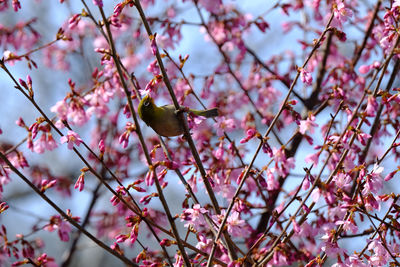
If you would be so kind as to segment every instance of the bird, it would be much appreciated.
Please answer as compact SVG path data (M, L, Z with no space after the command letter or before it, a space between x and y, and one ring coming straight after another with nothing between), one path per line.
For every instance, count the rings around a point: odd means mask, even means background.
M148 94L140 101L138 108L138 113L140 118L158 134L165 137L170 137L182 135L184 133L184 129L179 120L177 112L174 105L170 105L158 106L154 103L154 99ZM210 109L202 110L188 109L188 113L192 113L198 116L202 116L208 118L219 116L218 108L214 108Z

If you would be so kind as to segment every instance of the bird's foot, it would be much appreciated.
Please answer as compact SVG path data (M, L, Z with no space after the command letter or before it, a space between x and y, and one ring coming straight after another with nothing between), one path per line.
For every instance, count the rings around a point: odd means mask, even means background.
M185 134L184 134L181 136L182 140L187 141L187 136L186 138ZM192 132L189 131L189 134L192 135Z
M177 115L177 116L182 113L190 111L189 110L189 108L187 107L180 106L179 109L175 110L175 115Z

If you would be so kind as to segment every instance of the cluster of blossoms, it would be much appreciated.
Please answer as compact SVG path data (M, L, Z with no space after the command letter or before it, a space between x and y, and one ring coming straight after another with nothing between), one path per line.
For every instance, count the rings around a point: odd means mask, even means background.
M22 210L13 201L12 182L22 180L54 213L47 218L40 217L29 230L12 237L9 233L19 231L17 226L4 223L0 231L0 265L68 266L76 254L77 243L85 235L109 255L129 266L286 266L290 265L381 266L400 264L400 213L397 171L400 154L400 88L396 87L400 65L400 1L319 0L307 1L288 0L265 7L265 3L255 1L256 10L249 10L237 1L207 0L123 0L114 6L101 0L75 2L62 0L46 8L74 10L52 36L35 28L42 18L23 1L0 1L0 12L23 20L28 13L35 18L9 25L0 20L1 70L9 83L0 89L2 94L24 96L11 112L18 114L22 105L39 114L35 119L19 117L16 122L20 137L11 134L12 125L0 123L0 220ZM184 136L165 138L157 135L138 118L138 104L146 93L158 103L167 102L192 108L218 107L219 115L213 121L190 113L182 122ZM44 231L55 232L54 238L71 244L65 257L50 255L43 240L31 235L41 235ZM46 79L64 92L49 104L38 74L49 70L65 75L65 81L47 74ZM78 215L74 206L64 212L55 195L80 200L83 194L93 196L87 210ZM74 160L37 160L37 156L58 152ZM60 173L58 165L68 166L70 173ZM17 77L22 69L25 79Z

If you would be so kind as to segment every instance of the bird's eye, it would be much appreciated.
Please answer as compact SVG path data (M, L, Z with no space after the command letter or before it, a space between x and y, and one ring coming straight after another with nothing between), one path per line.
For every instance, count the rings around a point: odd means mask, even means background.
M149 106L150 102L149 104L149 101L145 101L144 104L144 106Z

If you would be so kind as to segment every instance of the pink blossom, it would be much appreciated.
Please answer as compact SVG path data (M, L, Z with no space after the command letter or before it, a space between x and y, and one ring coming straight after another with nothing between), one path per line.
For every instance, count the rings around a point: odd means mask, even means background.
M310 73L303 68L300 68L300 77L303 83L305 83L307 85L312 85L313 79Z
M262 145L262 149L264 153L268 154L271 157L273 157L273 151L271 147L268 142L264 140Z
M299 131L301 134L305 134L306 131L308 131L312 134L313 134L315 130L313 129L319 125L315 123L315 116L311 114L306 118L308 119L304 120L301 120L300 123L299 127Z
M203 6L208 12L216 14L221 10L222 0L199 0L199 4Z
M71 103L68 112L68 119L70 120L71 124L81 126L85 124L88 120L88 117L86 112L83 107L83 102L82 104L80 100L84 100L85 99L81 99L79 100Z
M283 32L284 33L288 33L293 27L294 23L285 21L285 23L284 21L281 25Z
M252 128L251 128L247 130L246 133L246 137L240 140L240 143L245 143L249 141L251 139L256 136L257 132L256 129Z
M21 59L21 57L20 57L15 53L8 50L5 50L3 53L4 60L9 64L11 65L9 66L13 66L14 65L16 61L20 61Z
M308 154L305 158L305 162L308 163L314 164L312 165L315 167L319 166L318 165L319 160L320 152L317 152L313 154Z
M274 266L287 266L289 265L289 261L288 256L283 253L277 250L274 254L271 261L271 265Z
M68 242L69 240L69 234L71 231L71 227L69 223L64 221L61 221L59 227L58 234L60 238L61 241Z
M359 72L362 74L366 74L371 68L371 66L369 65L361 65L359 68Z
M105 151L106 146L105 145L104 139L101 139L98 146L99 146L100 153L104 153Z
M16 153L15 155L11 157L11 155L9 158L10 162L17 168L21 168L29 167L29 165L26 159L23 155L22 153ZM3 175L1 171L0 170L0 181L1 181L0 186L0 192L1 190L1 186L2 182L8 183L8 173L5 168L4 171L3 169L4 173ZM1 180L2 179L4 179L4 181ZM1 176L4 175L3 177Z
M363 262L358 255L354 255L350 256L347 260L346 258L346 262L347 266L355 266L364 267L368 267L368 265Z
M236 124L233 118L227 118L224 116L220 117L216 117L217 121L214 125L215 130L216 129L218 137L224 135L224 132L228 133L234 131L232 130L236 129Z
M182 256L177 253L175 255L175 263L172 265L175 267L179 267L184 266L184 261Z
M302 185L302 189L304 190L308 190L310 187L311 182L310 181L310 175L307 174L307 175L303 181Z
M67 119L68 111L68 105L65 100L59 100L54 106L50 108L51 111L57 113L57 115L61 120L65 120Z
M366 195L372 192L373 193L377 193L382 189L383 185L383 180L381 176L381 172L382 173L384 168L379 166L375 164L373 169L370 174L367 174L365 178L366 184L365 182L364 188L362 191L363 195Z
M343 23L347 21L348 19L349 18L353 16L353 14L352 10L346 7L344 1L340 0L336 0L336 4L334 6L334 18L333 23L332 21L333 26L337 26L341 28Z
M133 123L128 122L127 124L126 122L125 131L120 135L119 139L119 143L122 144L123 148L125 148L127 147L129 143L129 139L131 132L135 130L135 127Z
M99 7L103 7L103 0L93 0L93 4L99 6Z
M176 12L175 9L170 7L170 8L167 9L167 16L170 18L174 18L176 16Z
M368 245L368 249L374 251L374 253L369 259L370 263L374 265L375 266L382 266L386 265L391 257L390 256L390 255L381 242L376 239L375 239Z
M359 133L358 135L357 133L357 138L360 143L364 146L365 146L368 139L371 138L371 135L370 135L366 133Z
M321 191L317 188L318 189L314 189L311 194L311 198L314 202L318 202L319 199L321 195Z
M69 19L68 24L69 22L69 27L70 29L74 29L78 24L81 18L81 15L80 14L76 14L74 15L73 16L73 17Z
M39 133L39 127L41 123L41 121L38 121L36 122L30 126L28 130L32 133L32 139L35 139L37 134Z
M90 0L96 20L91 20L79 0L70 12L68 5L59 5L61 13L71 14L56 27L55 36L48 36L48 31L37 32L44 19L28 7L0 25L0 43L4 51L3 71L10 88L17 84L16 92L34 102L13 103L5 92L0 148L14 167L23 172L42 193L75 197L71 190L83 191L89 184L83 168L73 183L68 172L75 172L72 159L62 160L67 173L53 168L57 158L46 154L43 161L36 158L58 147L53 135L60 129L66 134L60 139L72 149L84 142L70 129L78 127L88 140L82 156L114 190L101 185L100 190L111 202L97 206L90 214L87 226L99 240L115 239L110 244L113 252L127 257L141 266L154 267L172 260L174 266L185 265L184 253L177 252L175 237L162 232L170 230L166 213L159 201L161 196L154 184L158 182L165 193L174 191L174 195L166 195L167 205L171 208L173 219L181 220L188 231L181 236L186 248L195 247L200 251L188 252L192 266L205 266L213 245L216 249L213 258L230 267L240 267L245 257L263 266L323 265L344 266L387 266L392 261L387 252L397 256L400 250L395 231L379 225L396 197L385 184L396 186L400 143L395 137L400 110L400 88L386 83L395 76L395 63L400 57L397 45L399 35L400 1L301 0L285 1L260 9L244 8L242 1L200 0L167 1L141 0L147 20L155 36L149 36L145 25L138 15L138 1L116 1L114 11L106 13L108 25L103 24L100 12L105 2L101 0ZM218 107L222 114L214 121L186 112L197 152L188 143L188 137L163 138L164 143L147 128L140 134L129 107L131 101L137 111L141 93L150 94L158 102L171 103L170 84L180 105L199 107L197 95L210 107ZM0 266L8 257L30 259L37 265L53 267L56 263L44 252L49 244L22 233L12 238L13 230L0 225ZM42 213L39 223L32 225L34 231L42 229L52 231L64 241L70 238L71 231L66 220L60 216L52 216L46 223ZM0 198L13 197L12 168L0 160ZM212 233L223 227L240 248L237 259L232 259L228 240L223 236L216 241ZM5 122L29 104L32 112L17 120L17 135ZM21 0L0 0L0 11L6 15L15 8L19 11ZM175 260L166 258L160 246L150 246L147 240L155 240L153 235L160 237L159 244L175 254ZM36 81L34 99L32 78L27 73L38 76L43 69L48 74L40 84ZM347 240L362 241L353 255L346 251ZM160 52L168 77L163 77L154 55ZM45 101L60 96L51 106L50 124L43 118L49 108ZM136 259L128 257L139 238L142 246ZM175 172L179 169L195 195L179 181ZM276 239L286 225L295 235ZM372 165L376 158L391 167L383 174L383 168ZM0 201L0 214L10 216L6 203ZM379 231L371 241L364 230L372 228ZM215 194L221 213L214 206L207 193ZM220 225L230 204L232 208L225 224ZM374 215L375 229L364 211ZM274 30L263 39L262 34L268 31L269 23ZM144 221L154 226L154 231L147 231ZM380 122L371 138L374 121ZM42 1L35 1L38 6L50 7ZM299 38L299 45L290 45L294 38ZM108 44L110 29L114 45ZM41 89L51 88L48 97ZM213 192L204 189L208 181ZM388 215L396 219L396 209ZM367 155L364 150L366 144L370 145ZM277 28L283 33L274 37ZM365 242L368 249L361 255ZM386 220L396 226L397 220ZM15 266L27 263L20 260ZM332 24L326 24L332 15ZM268 256L269 262L260 262ZM25 139L26 146L19 145Z
M349 175L345 173L340 172L333 177L333 181L334 181L336 186L345 190L347 190L351 188L352 184L352 180L350 176L351 175Z
M82 172L80 176L79 176L77 181L76 182L74 186L74 188L79 190L81 192L84 188L84 172Z
M46 135L47 134L43 133L40 138L34 141L33 146L33 150L34 152L39 154L44 153L45 149Z
M27 84L24 80L20 79L19 80L20 85L26 89L28 89L28 85Z
M213 243L213 239L207 239L203 234L199 234L198 238L199 240L200 241L196 244L196 248L201 249L201 250L206 252L207 254L211 249L211 247Z
M85 97L85 101L87 101L87 104L90 105L86 112L87 116L91 116L92 114L96 114L97 118L101 118L105 116L109 111L107 104L109 100L109 94L105 93L100 90L97 90L91 94L87 94Z
M396 170L392 172L387 175L384 179L386 181L387 181L391 180L394 176L399 170Z
M368 212L377 211L381 210L380 209L380 205L378 201L374 196L372 193L368 193L367 195L363 195L363 202L365 203L365 207ZM359 201L361 201L360 199Z
M187 118L188 125L190 129L195 129L197 125L201 124L201 123L207 118L203 116L199 116L192 113L189 113L189 116Z
M155 33L153 37L152 35L150 39L151 45L151 51L154 56L156 55L157 51L156 36L156 35Z
M58 180L52 180L50 181L45 179L41 181L41 191L43 192L50 188L54 187L56 185L57 181Z
M114 8L113 14L116 16L119 16L121 13L126 4L125 2L121 2L123 3L118 3Z
M137 239L139 231L139 223L136 223L132 228L131 230L129 239L131 244L134 244Z
M50 220L50 223L45 226L44 229L50 232L52 232L58 229L58 233L60 240L65 242L69 241L69 234L71 230L70 224L62 219L59 215L54 215L56 216L52 216Z
M120 200L117 196L116 197L115 195L111 197L110 201L112 204L112 206L115 206L119 204Z
M186 227L193 226L195 229L201 225L205 224L204 215L202 214L206 214L209 212L204 208L202 208L199 204L195 204L194 206L193 204L193 208L189 208L187 209L180 215L181 221L186 221L185 225L184 226Z
M145 183L148 187L149 186L153 185L154 181L154 177L153 172L154 171L150 170L146 173L145 179Z
M223 157L224 153L223 142L220 142L220 143L217 149L213 151L213 155L219 160L221 160Z
M301 229L299 225L296 221L295 219L292 220L293 228L294 232L297 234L299 234L301 230Z
M21 9L21 5L19 1L17 0L12 0L12 5L15 12L19 11L17 10L20 9Z
M78 146L83 142L83 141L77 133L71 130L69 130L66 136L62 136L60 140L60 141L62 144L67 142L68 144L68 149L73 149L74 144Z
M357 233L358 229L359 228L355 225L354 221L352 221L349 219L345 221L340 221L340 220L335 222L336 225L343 225L343 229L345 232L350 230L353 234Z
M278 180L275 178L274 173L274 169L268 169L267 172L267 190L269 190L270 191L279 189L280 186Z
M149 65L147 68L147 71L151 72L154 75L158 75L160 72L160 70L158 66L157 60L153 60Z
M344 249L339 247L337 243L338 242L332 242L331 239L330 235L326 234L320 239L324 240L323 246L320 248L330 257L336 257L336 256L341 254L345 251Z
M44 153L45 149L50 150L48 151L54 150L58 146L56 142L50 133L43 133L40 138L34 141L33 144L33 151L40 154L43 153Z
M289 173L290 169L294 168L295 167L294 163L294 159L293 157L289 158L286 157L286 154L284 149L282 148L276 149L278 148L273 148L273 156L275 163L275 169L278 174L282 176L286 176Z
M305 222L300 226L300 232L298 234L301 236L314 237L318 234L319 230L310 225L309 223Z
M47 136L47 142L45 144L45 148L50 151L51 151L58 147L57 143L56 142L51 133L48 133Z
M228 216L227 220L228 232L234 236L245 236L249 234L249 232L244 220L240 219L240 215L239 212L235 211L233 212L232 212L230 216Z
M20 116L16 122L15 122L18 126L23 127L27 127L24 121Z
M173 170L177 170L179 167L179 163L175 162L176 161L167 160L161 163L169 169Z
M0 205L0 214L7 210L9 207L6 202L1 202Z
M368 96L367 105L366 109L365 109L367 117L368 116L373 117L377 112L378 108L378 104L375 97L373 96Z
M126 192L124 188L120 186L117 186L117 189L115 190L117 194L118 195L113 195L110 200L110 202L111 202L113 206L117 206L120 202L120 198L118 196L122 197L122 196L126 195Z
M235 187L226 179L225 175L221 175L215 174L212 180L213 184L212 184L214 192L215 192L221 195L226 198L232 198L235 192Z
M119 243L125 242L129 237L128 236L123 234L118 234L120 235L115 236L116 242Z

